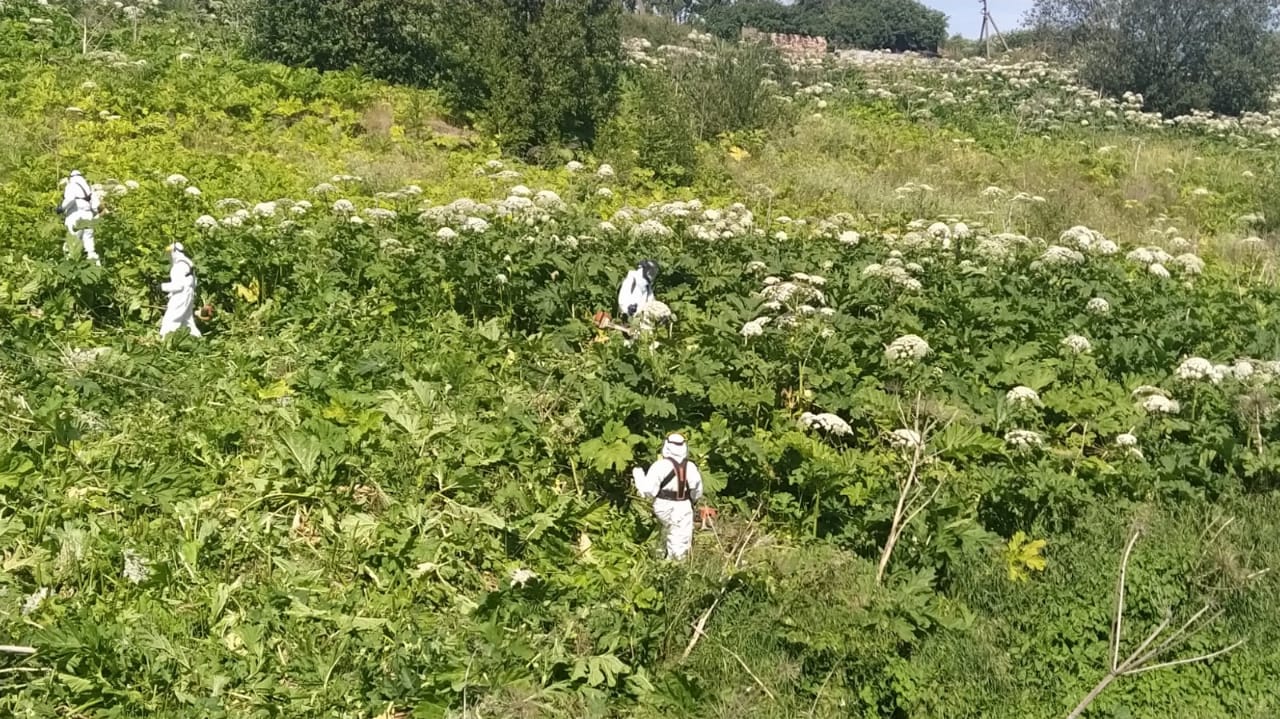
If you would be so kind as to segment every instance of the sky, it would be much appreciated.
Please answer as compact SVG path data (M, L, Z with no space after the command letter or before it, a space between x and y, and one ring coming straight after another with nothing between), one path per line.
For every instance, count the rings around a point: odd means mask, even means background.
M981 5L980 0L920 0L923 4L941 11L948 15L948 24L949 34L958 34L975 39L979 36L982 22ZM988 0L989 8L998 29L1002 32L1008 32L1018 27L1025 11L1031 7L1033 0Z

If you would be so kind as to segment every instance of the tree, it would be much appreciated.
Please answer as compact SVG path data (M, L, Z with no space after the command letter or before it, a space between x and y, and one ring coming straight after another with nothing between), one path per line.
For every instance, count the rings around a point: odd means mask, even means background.
M1280 67L1275 36L1277 0L1037 0L1027 19L1029 24L1054 39L1058 49L1079 58L1084 82L1114 96L1130 91L1142 94L1149 109L1171 115L1184 114L1198 108L1229 114L1264 109Z
M946 38L946 19L943 13L930 9L915 0L800 0L790 5L783 5L773 0L743 0L736 3L710 7L705 16L709 29L716 34L728 38L736 38L744 26L765 32L791 33L828 38L836 46L895 50L936 51Z
M427 85L437 67L437 55L419 29L425 26L430 5L422 0L263 0L255 6L252 18L251 46L259 56L285 64L307 66L324 71L359 66L374 76L396 82Z
M457 109L476 118L510 150L525 151L537 146L577 141L592 143L598 130L615 109L622 66L620 28L621 6L614 0L475 0L465 3L446 3L439 9L435 43L444 57L443 83Z
M259 55L282 63L331 70L359 67L375 76L390 81L442 88L454 109L493 133L507 149L521 151L538 146L593 141L598 128L614 112L622 64L620 29L621 5L615 0L471 0L459 4L450 0L257 0L252 45Z

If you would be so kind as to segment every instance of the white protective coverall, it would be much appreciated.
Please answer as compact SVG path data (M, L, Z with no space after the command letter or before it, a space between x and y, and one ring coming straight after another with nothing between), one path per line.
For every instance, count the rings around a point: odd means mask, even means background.
M633 469L633 477L637 491L643 497L654 499L654 514L663 525L667 559L678 560L686 556L692 544L694 521L694 504L702 498L702 478L698 467L687 459L688 451L685 439L680 434L671 434L663 444L662 457L645 472L637 468ZM684 499L680 499L677 465L682 465L684 469L685 487Z
M645 305L654 300L652 281L656 275L657 265L651 261L645 261L627 274L619 290L618 300L620 317L625 320L635 316Z
M196 281L192 261L185 255L182 243L175 243L169 247L171 259L170 281L161 284L161 289L169 295L166 310L160 326L160 337L163 338L182 327L186 327L192 336L200 337L201 333L196 324L194 317L196 294Z
M79 238L83 246L87 258L100 264L99 257L96 252L93 228L89 226L79 227L80 223L91 221L96 218L101 208L101 195L95 192L78 170L73 170L65 186L63 199L59 209L64 215L68 233ZM64 251L70 250L64 242Z

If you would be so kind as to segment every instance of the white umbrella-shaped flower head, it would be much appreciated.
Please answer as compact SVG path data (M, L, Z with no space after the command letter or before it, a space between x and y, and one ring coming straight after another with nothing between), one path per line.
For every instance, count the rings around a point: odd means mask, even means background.
M808 428L822 431L833 435L846 436L853 434L852 428L846 421L835 414L827 413L815 413L805 412L800 417L800 423Z
M911 429L903 428L892 431L887 438L891 446L902 449L915 449L922 446L923 440L919 432Z
M1024 386L1018 386L1013 388L1006 393L1006 402L1014 407L1039 406L1041 402L1039 395L1034 389Z
M1038 433L1030 430L1014 429L1006 433L1005 439L1007 444L1016 450L1025 451L1038 448L1043 445L1043 437Z
M930 353L930 347L924 339L914 334L908 334L893 340L886 348L885 355L890 362L904 364L913 364L925 358Z
M1090 352L1092 348L1090 341L1086 338L1077 334L1070 334L1061 341L1061 345L1073 354L1084 354Z

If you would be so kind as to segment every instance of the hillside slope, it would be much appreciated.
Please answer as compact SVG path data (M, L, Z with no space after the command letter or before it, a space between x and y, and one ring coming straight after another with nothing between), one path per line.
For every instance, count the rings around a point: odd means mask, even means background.
M1088 715L1262 717L1280 712L1275 566L1280 562L1275 450L1280 304L1266 230L1270 135L1231 127L1157 127L1085 104L1078 119L1028 114L1029 103L1078 91L1033 66L969 73L904 68L814 69L814 83L779 90L800 113L786 129L705 144L693 186L675 189L626 171L636 158L602 156L548 169L500 158L484 139L445 125L434 93L246 61L182 19L148 23L135 44L126 28L103 41L117 50L80 57L71 25L33 3L5 3L0 17L0 134L0 317L0 636L36 654L0 654L0 707L19 717L793 716L1062 717L1107 673L1117 567L1132 530L1143 534L1131 559L1122 646L1129 653L1171 613L1175 629L1207 603L1214 619L1160 659L1192 657L1249 639L1220 659L1120 679ZM669 430L686 433L721 517L697 536L690 564L660 563L652 513L628 491L630 466L649 463ZM657 291L675 322L630 346L591 325L593 312L612 309L621 276L644 256L663 265ZM197 264L200 298L218 310L203 339L157 340L166 244L183 241ZM111 212L98 225L102 268L63 255L57 179L76 167L106 188ZM922 481L919 505L879 583L876 571L904 481Z

